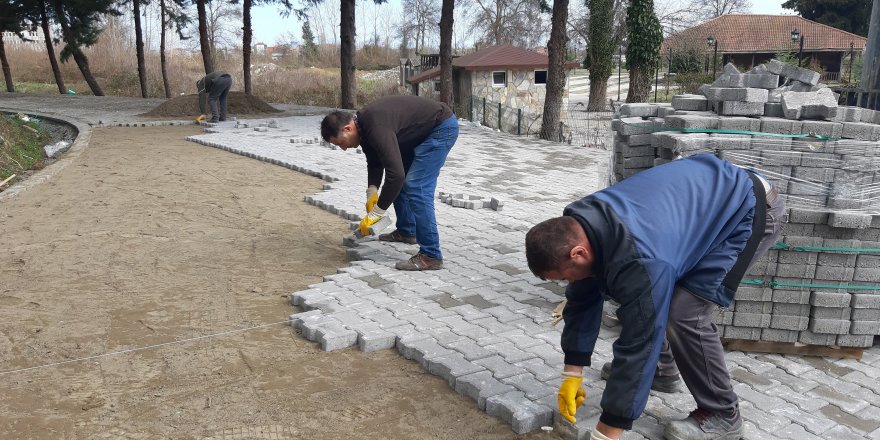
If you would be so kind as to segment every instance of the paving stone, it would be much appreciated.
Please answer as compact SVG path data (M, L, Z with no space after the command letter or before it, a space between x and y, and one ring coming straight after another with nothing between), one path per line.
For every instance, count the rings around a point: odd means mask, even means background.
M785 403L770 410L771 414L782 416L790 419L795 423L804 427L804 429L812 434L821 436L826 431L837 424L824 416L808 413L799 409L794 404Z
M486 404L486 413L492 416L498 417L511 424L515 433L522 434L538 429L542 426L548 426L552 424L553 420L553 411L547 406L536 404L525 398L524 392L516 391L512 391L507 393L492 396L487 399Z
M536 400L557 392L558 387L553 387L543 382L536 379L535 376L530 373L526 373L499 379L503 383L511 385L524 393L526 398L530 400Z
M860 440L865 438L864 435L859 434L848 428L846 426L838 425L829 430L824 433L824 438L828 438L838 440Z
M397 336L392 332L380 329L377 325L376 328L368 329L357 329L357 343L360 350L365 352L369 352L386 349L390 349L395 347L397 339Z
M823 400L819 397L810 397L801 392L796 391L786 385L780 385L773 389L774 395L781 398L790 403L794 404L799 408L804 411L812 413L829 404L827 401Z
M772 414L767 410L756 408L755 405L747 401L740 401L740 410L744 418L752 422L762 430L768 432L774 432L792 423L790 419L783 415L776 415Z
M835 404L824 407L818 411L834 423L846 426L858 432L865 433L871 432L879 428L880 428L880 422L873 420L865 420L853 415L847 411L844 411Z
M453 352L441 356L431 357L426 357L424 361L427 370L432 374L438 375L447 381L451 387L455 388L455 382L458 377L482 371L482 367L467 360L460 353Z
M517 375L523 374L528 371L524 368L504 359L503 357L496 355L476 360L474 362L490 371L495 378L500 380Z
M482 410L486 410L486 400L490 397L497 395L504 394L516 390L513 386L501 383L493 377L491 372L485 370L474 373L458 377L455 382L455 391L471 398L477 402L477 406Z
M824 437L820 437L806 431L804 427L795 423L792 423L774 432L774 436L780 439L803 440L820 440Z
M489 357L494 355L495 353L478 345L475 341L468 338L465 338L447 343L440 343L445 347L454 350L464 356L467 360L472 361Z
M358 333L345 327L338 323L329 323L315 329L315 334L318 341L324 351L334 351L350 347L358 343Z

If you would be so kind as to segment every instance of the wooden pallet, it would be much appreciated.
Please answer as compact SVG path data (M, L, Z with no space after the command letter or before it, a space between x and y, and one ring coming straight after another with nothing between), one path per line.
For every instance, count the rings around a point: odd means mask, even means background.
M861 359L865 348L812 345L797 343L774 342L732 339L722 338L722 343L726 351L737 351L767 353L788 354L806 356L815 356L848 359Z

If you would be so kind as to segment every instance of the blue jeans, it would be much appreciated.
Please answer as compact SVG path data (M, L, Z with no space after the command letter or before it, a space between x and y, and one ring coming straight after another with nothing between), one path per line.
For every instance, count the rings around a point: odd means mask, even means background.
M449 152L457 139L459 131L457 118L453 115L434 128L430 134L422 143L415 147L413 161L407 170L403 189L393 203L397 219L396 227L403 235L415 236L420 248L420 252L432 258L442 259L434 207L435 191L439 174Z

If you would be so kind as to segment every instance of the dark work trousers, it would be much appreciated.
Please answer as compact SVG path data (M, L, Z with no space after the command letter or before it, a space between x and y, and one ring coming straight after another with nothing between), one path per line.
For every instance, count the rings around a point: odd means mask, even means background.
M227 96L231 87L232 79L230 75L223 75L213 82L211 89L209 92L209 103L212 116L211 121L221 120L225 120L227 115ZM218 110L218 97L219 99L219 113Z
M719 305L696 296L684 288L676 287L671 302L666 334L669 347L684 382L693 396L699 408L713 412L729 415L738 407L738 400L732 386L719 333L714 320ZM784 202L775 189L771 188L767 195L767 210L765 231L750 264L762 256L778 241L782 234L782 219L784 211ZM661 363L665 359L661 352Z

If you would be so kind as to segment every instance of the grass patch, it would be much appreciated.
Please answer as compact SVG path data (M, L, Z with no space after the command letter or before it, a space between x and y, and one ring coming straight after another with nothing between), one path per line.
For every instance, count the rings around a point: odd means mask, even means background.
M50 140L48 134L33 120L26 122L15 115L0 114L0 182L13 174L21 176L24 171L43 168L43 156L42 147Z

